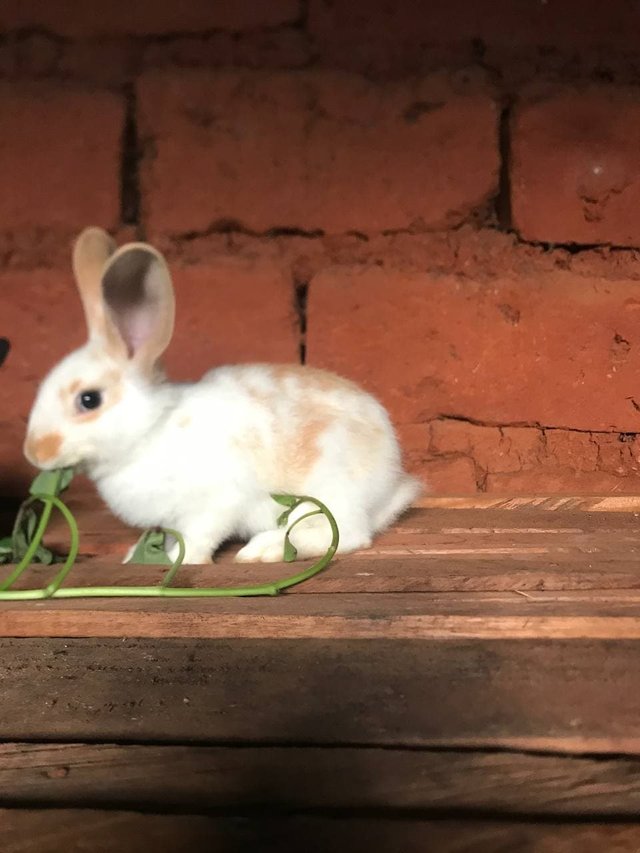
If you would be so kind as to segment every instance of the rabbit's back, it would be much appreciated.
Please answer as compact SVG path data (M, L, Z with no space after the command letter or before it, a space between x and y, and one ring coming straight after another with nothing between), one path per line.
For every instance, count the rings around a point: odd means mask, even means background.
M341 474L361 480L379 473L381 467L400 467L400 455L393 429L386 411L376 399L352 382L326 371L299 365L271 365L251 364L218 368L205 376L195 394L214 399L218 417L224 417L231 452L239 455L245 464L249 461L263 485L269 489L301 490L321 465L328 469L340 465Z

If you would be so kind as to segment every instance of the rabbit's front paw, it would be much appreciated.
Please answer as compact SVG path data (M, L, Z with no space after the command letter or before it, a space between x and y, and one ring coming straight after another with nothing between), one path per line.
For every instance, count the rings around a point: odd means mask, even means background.
M240 562L282 562L284 557L284 530L269 530L257 534L235 555L235 561Z

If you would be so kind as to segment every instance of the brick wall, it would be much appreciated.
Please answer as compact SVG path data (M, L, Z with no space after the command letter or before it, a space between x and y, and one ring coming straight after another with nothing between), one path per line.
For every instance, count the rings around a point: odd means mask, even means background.
M212 364L232 360L300 360L334 369L363 383L389 405L413 470L423 473L436 492L622 492L640 489L640 68L637 58L640 4L626 0L474 0L370 2L363 0L216 0L78 3L61 0L4 0L0 7L0 334L10 338L13 348L1 372L6 404L0 413L0 475L4 493L22 489L30 472L19 456L24 423L37 382L55 360L82 340L81 313L70 277L69 252L74 233L91 222L109 228L119 239L144 238L156 243L172 261L178 297L178 326L167 364L177 378L196 377Z

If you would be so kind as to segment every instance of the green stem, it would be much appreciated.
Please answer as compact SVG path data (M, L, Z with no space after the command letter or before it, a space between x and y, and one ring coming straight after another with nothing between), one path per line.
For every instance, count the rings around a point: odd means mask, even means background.
M49 521L53 506L49 496L33 495L24 501L19 511L14 529L19 525L25 509L33 503L40 500L44 506L35 534L27 550L22 559L7 578L0 585L0 591L3 592L9 589L20 577L23 573L30 565L34 556L40 545Z
M37 497L56 507L66 520L69 528L71 543L69 553L62 568L51 583L44 589L45 597L49 598L54 596L57 592L74 565L79 551L79 534L77 524L73 515L66 505L56 496L42 496L38 495Z
M104 597L189 598L274 596L283 590L306 581L326 568L336 553L339 542L339 530L333 515L323 503L309 496L296 497L292 509L306 502L316 505L318 509L305 514L295 521L287 531L286 537L298 523L313 515L324 514L331 528L332 540L328 550L315 564L303 571L278 581L245 587L227 588L174 588L169 586L181 566L185 551L184 539L176 530L165 530L165 533L175 537L179 544L179 555L165 575L161 586L137 586L65 587L61 586L74 564L79 550L79 533L74 517L66 505L55 495L35 494L28 501L39 500L44 503L44 510L34 537L24 558L0 588L0 601L90 598ZM61 512L69 527L71 540L70 552L61 570L47 587L33 590L14 590L8 589L29 564L42 540L53 506Z
M164 588L169 587L171 583L181 566L185 555L185 544L184 539L178 531L171 529L164 529L165 536L168 534L174 537L178 543L179 551L178 555L173 564L167 572L162 582L161 587Z
M331 528L332 538L330 545L327 551L314 565L303 571L287 578L274 582L278 592L303 582L316 575L327 567L336 553L339 543L339 530L334 517L325 504L314 498L307 496L303 496L298 499L298 505L307 502L315 504L319 510L307 514L296 520L287 531L287 537L295 525L311 515L315 515L318 511L326 517Z

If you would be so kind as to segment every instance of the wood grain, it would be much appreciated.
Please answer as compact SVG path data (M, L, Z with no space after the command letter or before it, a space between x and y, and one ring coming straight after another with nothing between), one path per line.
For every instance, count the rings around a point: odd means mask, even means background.
M415 506L419 508L442 509L465 509L484 510L488 509L515 510L535 508L558 512L574 511L587 512L640 512L640 496L630 495L581 496L560 494L556 495L536 495L512 497L503 495L476 494L465 496L433 496L427 495L417 500Z
M509 752L495 753L368 748L248 747L139 746L106 744L41 744L5 743L0 745L0 802L23 806L73 807L240 812L257 809L280 810L402 810L439 812L465 812L553 817L637 817L640 810L640 758L617 757L608 759Z
M384 637L389 640L508 639L565 639L640 640L640 594L617 590L604 592L516 593L355 594L333 595L324 594L244 599L230 598L185 600L113 599L3 603L0 607L0 637L114 637L219 639L362 640Z
M3 640L0 669L3 697L0 706L0 740L199 744L339 745L459 748L507 748L568 753L640 753L640 674L638 641L493 640L489 641L287 640L21 640Z
M373 552L383 545L407 544L401 540L408 534L426 534L433 537L432 544L437 547L439 535L451 527L461 535L473 528L476 535L483 529L492 538L501 530L505 533L514 532L539 531L552 535L556 532L583 533L607 527L636 535L637 543L638 515L640 511L640 498L618 498L595 499L541 498L536 500L483 498L477 501L462 499L431 499L422 507L415 508L401 518L389 531L375 539ZM84 502L70 500L70 505L76 515L81 533L81 551L87 555L121 559L140 532L127 527L112 516L96 497L90 499L85 496ZM46 541L54 548L63 549L67 547L68 537L65 524L59 516L53 516Z
M560 512L526 506L519 510L417 509L377 540L373 549L339 558L324 574L277 599L184 601L143 599L4 603L0 605L0 636L13 637L136 637L366 639L383 635L390 639L505 638L640 639L640 521L632 512L583 512L571 509ZM188 587L211 585L228 586L255 584L290 574L295 568L283 565L238 566L231 562L232 548L213 566L183 568L179 583ZM124 567L102 555L102 561L89 557L74 569L73 584L154 585L164 573L156 567ZM87 512L90 550L107 551L104 538L112 530L106 510ZM28 586L43 586L53 570L40 567L27 575Z
M79 600L0 604L0 801L21 808L0 811L0 849L5 853L76 851L214 851L363 849L469 853L639 851L640 847L640 498L499 498L482 496L473 500L428 499L363 552L342 557L314 581L275 599ZM117 560L137 534L114 521L105 508L80 501L83 558L74 571L74 584L154 584L162 574L156 567L122 567ZM198 586L251 584L292 573L292 566L236 566L231 545L213 566L183 568L181 584ZM43 567L30 574L30 584L40 586L52 570ZM63 546L66 534L58 524L48 541ZM602 818L637 822L604 826Z
M262 816L242 820L217 816L140 814L118 811L81 810L6 810L0 810L0 848L6 853L133 853L148 850L160 853L228 853L302 851L306 853L326 853L331 850L348 850L352 853L459 853L614 853L636 853L640 847L640 827L633 825L600 823L590 824L538 825L522 821L497 822L488 820L452 821L385 819L381 816L350 819L338 817L304 816L281 818Z

